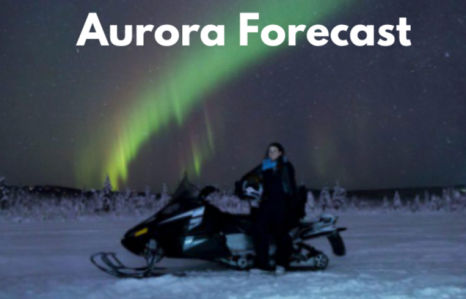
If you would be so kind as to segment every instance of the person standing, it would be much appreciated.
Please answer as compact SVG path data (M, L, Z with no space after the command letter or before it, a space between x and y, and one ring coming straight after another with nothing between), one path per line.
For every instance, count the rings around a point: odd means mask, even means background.
M292 221L294 202L297 196L297 191L294 167L285 155L285 150L281 144L274 142L269 145L266 152L265 158L262 163L247 174L241 179L241 183L253 177L258 178L263 186L263 191L262 198L255 216L253 235L256 254L256 261L255 265L259 270L272 271L275 269L270 265L269 256L269 240L271 235L274 239L277 247L276 257L276 272L284 272L289 264L290 257L292 253L292 242L289 232Z

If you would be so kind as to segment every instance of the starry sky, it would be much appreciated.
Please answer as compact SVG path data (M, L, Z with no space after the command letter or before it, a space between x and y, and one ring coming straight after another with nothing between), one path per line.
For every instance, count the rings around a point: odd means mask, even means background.
M36 185L45 184L85 188L100 188L107 174L116 188L140 189L149 186L157 192L165 182L172 191L185 169L196 184L216 184L227 189L246 172L261 162L267 145L275 140L281 142L296 169L297 180L313 188L335 185L335 180L348 189L386 188L462 184L466 181L466 2L450 0L417 1L341 0L330 1L304 0L284 1L232 0L71 1L65 0L15 1L5 0L0 5L0 176L6 176L8 184ZM406 17L413 30L408 34L412 47L402 47L398 41L392 47L338 47L330 43L323 47L314 47L304 38L298 39L297 46L266 47L257 35L251 35L249 47L239 47L239 16L240 12L260 12L259 26L278 24L283 26L323 24L330 29L339 24L397 25L399 17ZM128 47L101 47L97 41L88 41L84 47L75 46L89 12L97 12L105 32L109 35L109 25L119 25L119 34L124 35L124 25L170 24L180 29L182 25L225 25L226 43L224 47L206 47L194 33L189 47L162 47L150 36L146 37L144 47L137 47L134 42Z

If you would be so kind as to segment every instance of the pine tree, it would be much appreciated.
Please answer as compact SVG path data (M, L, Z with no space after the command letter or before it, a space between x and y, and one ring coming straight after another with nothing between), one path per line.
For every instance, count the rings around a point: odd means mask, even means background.
M83 215L85 212L85 204L87 200L86 195L86 190L82 190L77 200L77 203L75 209L76 209L76 213L78 217Z
M333 190L332 199L333 208L336 210L340 210L346 203L347 199L346 198L346 190L340 186L338 180Z
M466 193L463 189L462 193L459 193L458 191L459 196L457 200L458 209L461 210L465 210L466 208Z
M395 194L393 202L394 202L393 206L395 210L400 210L402 207L401 199L399 194L397 190L397 192Z
M99 195L99 199L101 202L101 206L103 211L108 212L112 210L111 199L112 191L113 187L112 186L108 175L107 175L104 183L104 187L102 191Z
M384 195L383 201L383 205L382 207L384 211L388 211L390 209L390 205L387 197L385 196Z
M408 200L406 201L406 205L405 209L408 211L412 211L412 205L410 200Z
M119 193L117 208L118 214L116 215L122 215L129 212L133 215L139 215L137 210L136 207L129 207L129 206L131 202L134 206L134 201L131 201L132 197L132 193L131 189L127 188L126 187L125 191Z
M434 211L439 211L441 208L441 198L435 195L432 195L430 203L431 210Z
M164 183L162 187L162 191L161 196L159 200L158 208L160 209L166 206L168 203L170 199L170 195L168 193L168 189L166 183Z
M146 198L150 198L151 196L151 190L149 186L146 186L145 189L145 194Z
M443 189L442 198L443 206L446 211L451 211L452 201L452 190L450 189L445 189L444 191Z
M452 194L451 190L446 190L444 193L443 199L444 209L447 211L451 211L452 209Z
M430 203L430 197L428 192L426 191L425 190L424 196L424 200L423 205L425 210L431 210Z
M330 193L327 187L325 187L321 192L319 197L319 201L323 212L331 208L332 206L332 200L330 194Z
M5 184L5 180L6 181L4 177L0 177L0 209L8 209L8 190Z
M103 191L105 195L109 195L109 197L111 193L113 189L113 188L110 181L108 174L107 174L104 184L104 186Z
M311 190L307 194L307 198L305 210L306 217L311 217L315 209L315 199Z
M350 202L350 208L351 210L356 211L358 210L360 205L359 200L357 196L353 195Z
M415 200L414 198L414 202L412 206L412 211L415 212L419 212L421 209L421 204L419 195L416 195Z
M453 193L453 199L452 206L452 210L456 211L461 209L462 203L463 198L465 198L461 195L460 191L456 190Z

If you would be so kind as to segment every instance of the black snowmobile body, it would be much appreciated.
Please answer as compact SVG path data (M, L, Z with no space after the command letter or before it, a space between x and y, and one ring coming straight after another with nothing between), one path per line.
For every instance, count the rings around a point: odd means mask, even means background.
M119 277L149 277L163 274L162 269L155 268L155 264L165 257L198 259L221 263L227 266L237 269L247 269L254 266L254 249L252 237L253 221L249 215L234 215L223 212L205 199L216 189L212 187L206 187L197 196L187 190L179 189L168 204L153 216L128 231L120 242L129 251L146 259L148 266L141 268L130 268L123 265L113 253L96 253L91 258L92 262L103 271ZM345 248L340 232L347 229L334 227L338 218L328 214L321 216L319 220L315 222L302 223L290 231L294 247L291 265L310 267L317 269L325 269L328 264L328 256L303 242L314 238L326 236L331 244L334 254L341 256L345 254ZM271 246L270 255L274 255L275 247Z
M172 202L155 215L133 228L129 230L121 241L123 246L136 255L144 255L146 245L151 239L155 239L163 250L166 257L181 258L192 258L207 259L207 260L229 256L230 252L225 241L225 236L221 233L226 233L223 229L226 222L224 217L235 219L231 215L222 213L219 209L207 202L198 200L194 198L183 198L185 199ZM235 229L233 224L230 229L234 229L239 233L239 229Z

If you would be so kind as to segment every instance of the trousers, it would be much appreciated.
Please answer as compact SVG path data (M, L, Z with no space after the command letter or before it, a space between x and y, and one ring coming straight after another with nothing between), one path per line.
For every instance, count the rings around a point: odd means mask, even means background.
M292 241L289 232L289 223L288 219L289 209L284 198L271 198L261 203L262 204L256 212L253 234L256 255L256 267L264 269L270 268L269 256L270 240L270 236L274 240L277 247L276 256L276 265L287 267L289 264L289 260L292 253Z

